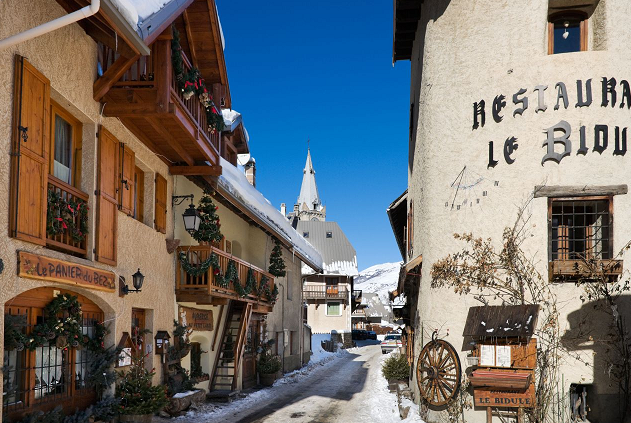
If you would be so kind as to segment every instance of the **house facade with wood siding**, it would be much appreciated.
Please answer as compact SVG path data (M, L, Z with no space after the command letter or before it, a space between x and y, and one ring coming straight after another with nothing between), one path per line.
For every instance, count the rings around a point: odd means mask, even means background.
M445 418L445 408L429 404L422 393L432 381L422 363L421 353L437 337L453 345L467 378L487 365L494 376L503 366L475 355L483 350L474 340L485 338L491 352L503 351L508 338L496 334L502 324L494 325L475 309L502 304L501 299L472 288L470 295L458 295L451 287L439 287L441 274L433 272L436 264L465 250L473 252L472 245L453 235L472 233L500 254L507 228L519 227L519 245L532 268L528 275L539 274L557 300L559 337L556 364L546 376L557 382L548 411L550 421L623 421L621 413L630 406L615 377L619 354L607 334L614 325L629 325L629 291L624 290L613 308L585 294L585 287L596 286L584 262L595 263L604 277L623 282L628 279L629 210L631 202L628 192L629 173L627 143L631 97L628 49L630 7L625 0L503 2L420 1L395 0L393 62L410 61L409 132L408 185L393 193L393 198L407 187L407 193L394 202L389 211L404 262L397 294L405 294L408 303L400 315L413 333L408 338L413 352L411 385L427 413L427 421ZM504 390L485 397L489 389L473 387L464 396L476 404L461 417L472 422L501 421L500 415L517 417L516 410L502 406L509 394ZM544 350L545 319L541 310L534 336L540 351ZM494 316L497 322L514 321L510 314ZM476 332L469 330L468 314L476 318ZM449 405L457 407L458 398Z

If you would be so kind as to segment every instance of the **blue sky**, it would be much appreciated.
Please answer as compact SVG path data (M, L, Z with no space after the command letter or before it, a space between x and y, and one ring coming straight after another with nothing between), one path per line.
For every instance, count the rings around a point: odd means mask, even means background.
M392 2L387 0L329 0L310 2L281 0L270 2L216 0L226 41L225 53L233 108L241 113L250 136L251 151L257 162L257 187L278 209L283 201L291 210L299 193L309 138L320 197L327 207L327 219L338 223L356 249L360 270L379 263L401 260L386 212L387 206L406 189L408 136L410 63L399 62L392 68Z

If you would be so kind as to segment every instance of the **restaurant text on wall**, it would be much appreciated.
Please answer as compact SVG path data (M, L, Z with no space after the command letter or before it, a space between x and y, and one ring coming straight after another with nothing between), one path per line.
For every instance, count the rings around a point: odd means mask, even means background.
M577 155L586 155L591 147L593 152L601 154L609 148L615 156L624 156L627 151L627 127L613 126L598 123L592 127L580 126L578 130L578 144ZM570 123L561 119L557 124L544 129L545 137L541 146L546 148L541 164L550 161L558 163L573 152L572 139L576 139L576 130L574 136ZM618 81L614 78L602 77L600 81L601 107L617 107L621 109L631 109L631 86L627 80ZM496 166L502 157L507 164L513 164L519 146L517 137L509 135L504 142L501 155L496 153L495 141L488 141L488 163L487 168ZM592 79L576 81L577 90L575 108L591 107L593 102ZM512 101L515 106L512 113L512 119L522 115L530 106L527 89L522 88L512 95ZM472 131L486 126L487 104L483 99L473 103L473 120ZM502 122L506 116L504 110L507 106L506 96L501 94L496 96L491 104L490 113L496 123ZM571 103L565 82L556 82L554 89L557 95L554 110L568 109ZM548 109L546 98L547 85L536 85L532 91L535 96L535 113L544 112Z

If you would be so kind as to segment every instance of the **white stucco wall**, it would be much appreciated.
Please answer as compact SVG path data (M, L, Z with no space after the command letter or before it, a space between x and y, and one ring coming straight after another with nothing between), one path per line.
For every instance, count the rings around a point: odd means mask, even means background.
M463 364L465 355L462 334L468 307L482 305L471 296L458 296L448 289L430 290L432 264L451 253L461 250L465 244L453 239L453 233L471 232L483 238L491 237L499 247L504 227L513 225L519 207L525 204L536 185L563 185L580 186L628 184L631 179L630 152L623 156L614 156L614 127L631 127L631 109L619 107L622 96L621 80L631 81L631 60L627 53L631 27L625 23L631 18L631 3L623 0L601 0L589 21L589 51L554 55L547 54L547 1L524 2L455 0L423 3L411 61L412 69L410 102L416 104L414 141L410 146L409 177L409 197L414 203L414 255L422 254L423 261L416 319L417 331L423 326L425 343L434 329L440 328L443 336L449 328L448 340L460 351ZM548 246L548 198L535 198L526 210L531 216L526 229L531 235L523 245L527 255L533 257L540 273L547 276ZM590 347L576 352L596 366L586 366L566 355L559 370L567 384L597 382L603 398L614 392L601 377L603 369ZM545 130L563 120L571 125L572 153L557 163L547 160L543 165ZM613 203L615 220L613 252L617 253L631 238L630 216L631 198L629 194L615 196ZM571 283L553 285L562 309L560 324L562 332L570 328L568 314L582 307L578 288ZM603 77L617 79L617 102L615 107L601 107L601 81ZM594 152L594 127L597 123L609 126L609 147L601 154ZM592 105L577 109L577 80L592 82ZM530 107L521 115L514 116L513 94L525 88ZM486 101L486 124L473 130L473 102ZM497 124L492 117L493 99L501 93L506 97L506 107L502 110L503 120ZM566 84L570 107L556 110L558 81ZM511 154L514 164L507 164L503 154L504 141L510 137L517 138L518 149ZM538 98L534 88L546 84L545 99L547 110L536 113ZM585 125L588 153L579 156L579 128ZM471 185L457 191L451 186L466 165L464 185ZM488 168L488 141L494 141L494 157L500 163ZM483 422L486 414L480 410L467 413L467 421ZM416 336L416 352L421 351L420 336ZM450 208L452 203L461 205L460 210ZM562 145L556 144L556 153L563 150ZM627 254L624 267L629 267Z

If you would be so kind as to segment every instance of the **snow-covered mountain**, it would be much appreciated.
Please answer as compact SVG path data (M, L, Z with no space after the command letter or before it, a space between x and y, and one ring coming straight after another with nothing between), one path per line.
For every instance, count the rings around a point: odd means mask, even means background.
M360 272L358 276L354 280L354 288L367 293L377 293L385 306L389 305L389 297L388 292L397 289L399 274L402 262L396 262L394 263L385 263L372 266Z

